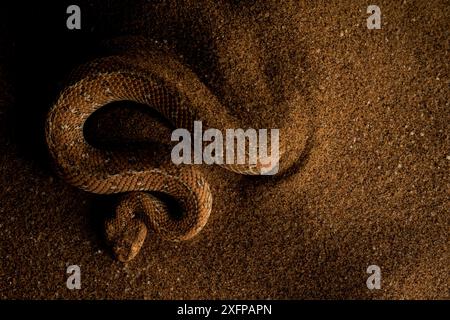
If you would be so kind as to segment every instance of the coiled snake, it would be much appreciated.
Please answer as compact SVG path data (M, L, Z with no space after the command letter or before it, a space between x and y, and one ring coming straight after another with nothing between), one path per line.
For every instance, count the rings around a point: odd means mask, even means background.
M86 120L97 110L114 101L134 101L155 109L172 123L175 127L192 129L193 120L201 120L206 126L219 129L236 128L235 121L224 109L218 101L191 71L168 54L153 50L141 50L105 57L90 62L75 70L50 111L47 119L46 132L47 143L58 172L67 182L86 191L98 194L125 194L117 207L115 218L106 222L106 237L112 245L115 256L121 261L128 261L134 258L142 246L147 234L147 228L151 228L161 237L175 241L191 239L205 226L211 211L212 197L209 185L202 175L193 166L183 165L175 166L169 159L157 162L144 154L130 150L119 152L112 152L95 148L86 141L83 130ZM172 217L166 203L155 196L152 192L160 192L170 195L178 201L183 213L182 217L177 219ZM259 174L261 169L260 165L223 165L226 169L243 174ZM283 146L279 152L283 158Z

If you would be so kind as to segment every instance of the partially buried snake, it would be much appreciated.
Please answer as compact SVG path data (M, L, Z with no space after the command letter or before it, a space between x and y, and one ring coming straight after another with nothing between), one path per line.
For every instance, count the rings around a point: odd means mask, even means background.
M96 148L87 142L84 135L84 126L88 118L96 111L106 105L116 101L133 101L155 109L176 127L191 129L195 120L200 120L210 128L237 128L235 121L192 71L168 54L155 50L142 50L109 56L92 61L75 70L50 111L47 119L46 132L47 143L58 172L67 182L86 191L98 194L123 194L114 218L106 222L106 235L116 257L123 262L133 259L140 250L146 237L148 227L163 238L176 241L191 239L202 229L208 220L212 206L212 197L209 185L201 173L190 165L174 165L169 159L157 161L144 152L136 152L132 150L113 152ZM154 193L165 193L176 199L183 213L182 217L174 218L166 202L158 197ZM259 163L255 165L222 165L227 169L238 173L252 175L259 174L262 169ZM281 144L280 153L282 159L284 150Z

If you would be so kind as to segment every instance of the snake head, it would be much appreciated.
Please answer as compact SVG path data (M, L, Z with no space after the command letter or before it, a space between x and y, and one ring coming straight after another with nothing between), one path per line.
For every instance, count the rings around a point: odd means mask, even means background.
M130 220L125 224L113 219L107 221L105 226L106 238L112 249L113 253L118 260L122 262L127 262L132 260L139 252L145 240L147 233L147 227L142 221L135 219Z

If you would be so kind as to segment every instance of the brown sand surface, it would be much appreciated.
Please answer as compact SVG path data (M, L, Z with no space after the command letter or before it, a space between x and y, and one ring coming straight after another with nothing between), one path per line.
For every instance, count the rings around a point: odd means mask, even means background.
M84 1L79 1L84 16L82 31L65 31L65 12L68 2L33 10L0 10L0 234L0 298L128 299L313 298L386 299L449 298L449 168L450 160L449 51L450 5L447 1L380 1L382 30L367 30L367 1L154 1L125 6L118 1ZM92 46L111 36L139 34L170 48L188 65L245 127L282 126L291 115L304 119L297 135L285 137L291 147L306 145L298 165L284 177L243 177L217 167L202 168L212 188L214 200L212 216L203 231L191 241L176 244L149 236L141 253L127 265L113 260L100 233L104 217L111 214L115 198L88 194L72 187L54 175L44 144L44 117L59 89L64 76L73 66L99 53ZM115 108L98 119L98 136L119 141L151 138L153 118L134 109ZM66 289L66 267L75 263L81 267L82 290ZM373 263L382 268L382 289L368 291L366 268Z

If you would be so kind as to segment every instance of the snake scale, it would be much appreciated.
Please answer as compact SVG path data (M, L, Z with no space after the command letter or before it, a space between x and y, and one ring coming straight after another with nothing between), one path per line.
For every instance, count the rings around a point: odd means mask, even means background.
M86 191L97 194L123 194L117 207L115 217L106 222L106 236L117 259L124 262L133 259L140 250L147 235L147 229L151 229L162 238L177 241L191 239L206 225L212 206L212 197L209 185L203 176L194 166L172 164L170 159L156 160L144 153L128 150L113 152L94 147L85 140L84 125L92 114L104 106L116 101L133 101L154 109L178 128L192 129L194 120L201 120L206 127L222 129L238 127L234 118L230 116L216 98L191 70L178 61L176 57L156 49L130 50L125 53L115 54L91 61L74 70L48 115L46 127L46 138L49 150L59 175L70 184ZM164 201L154 193L164 193L176 199L183 213L181 217L175 218ZM222 165L227 169L241 174L254 175L261 173L260 165ZM284 151L283 144L280 149L281 159Z

